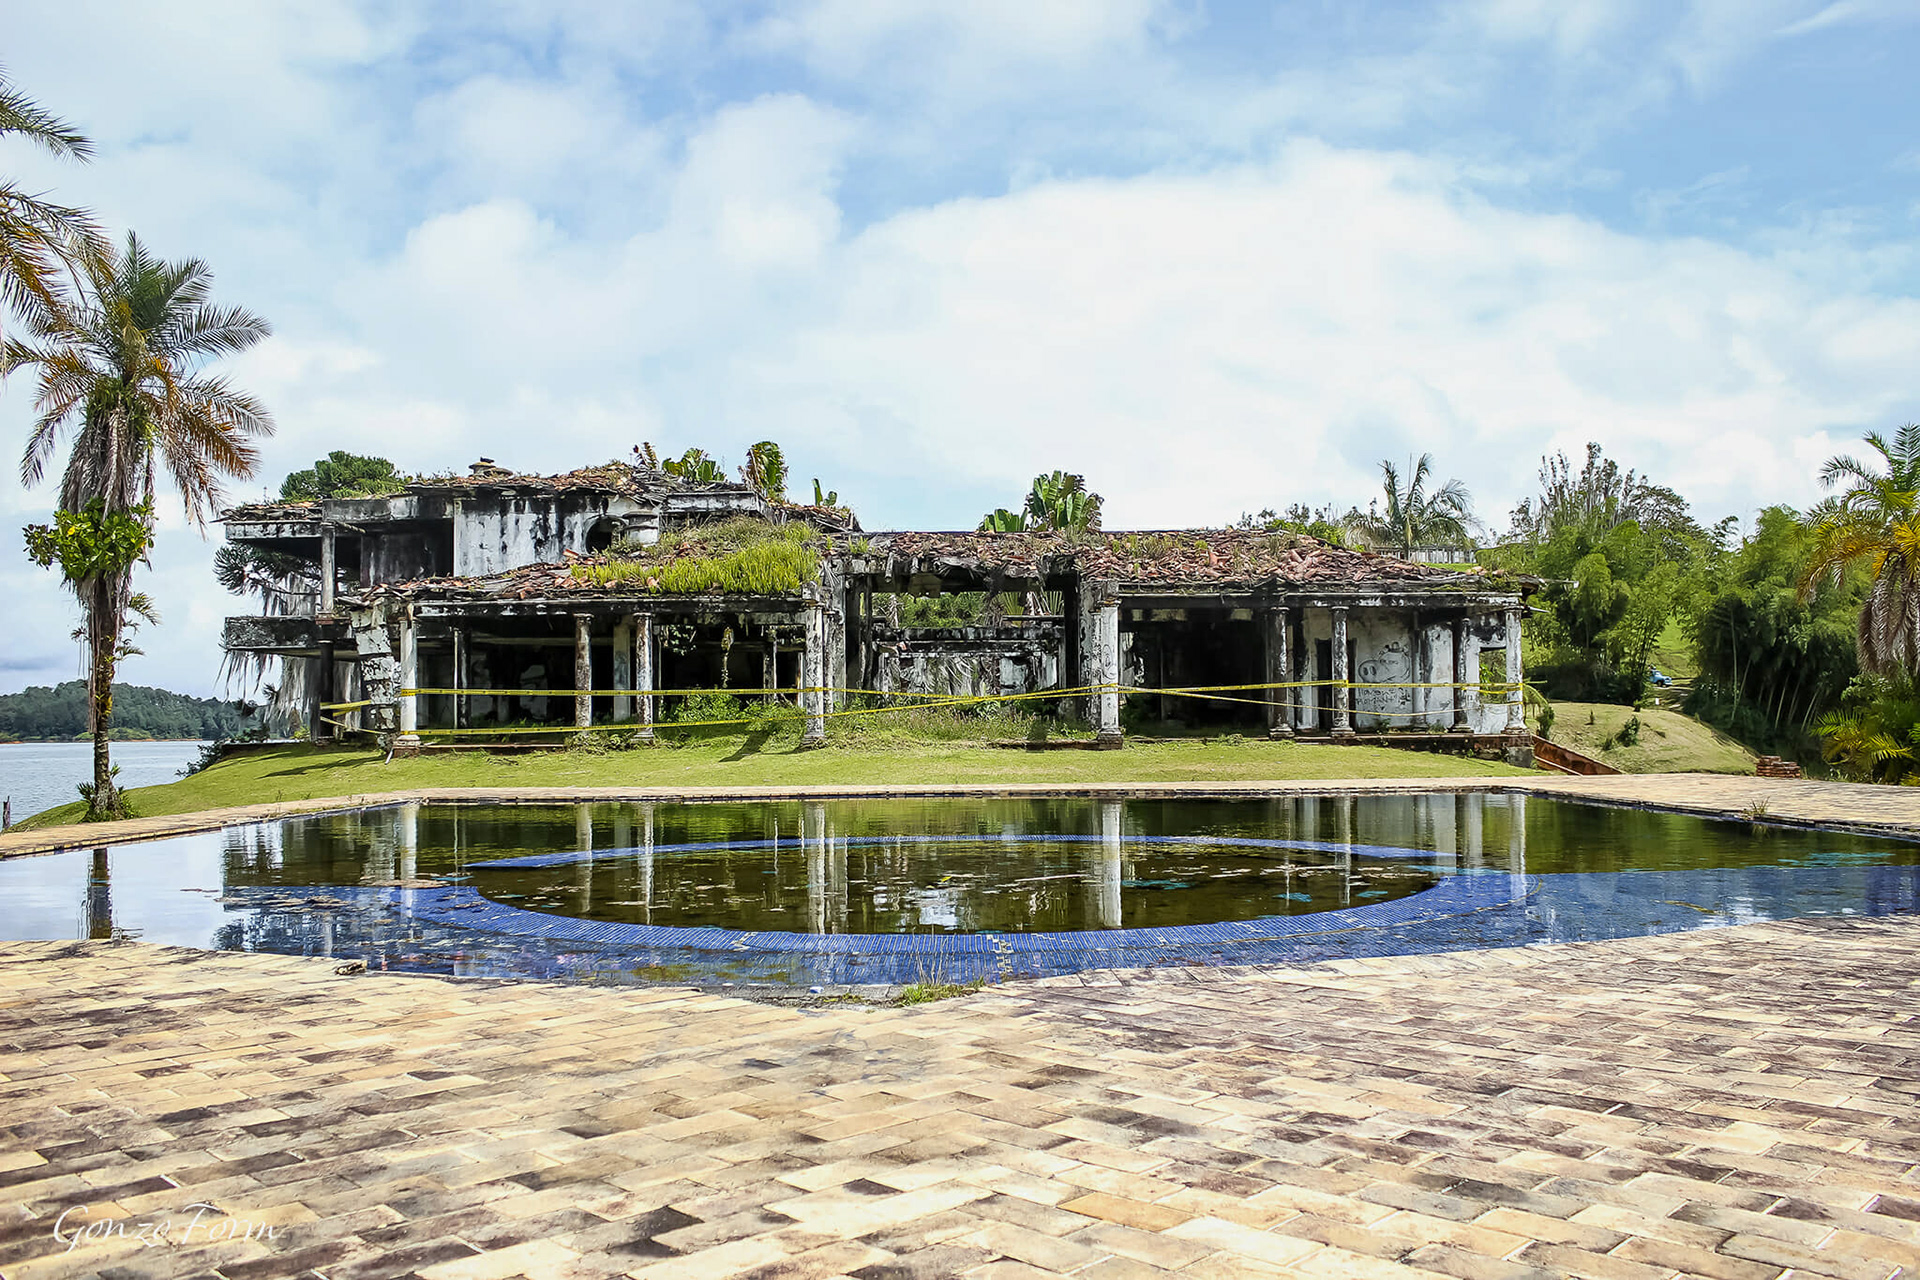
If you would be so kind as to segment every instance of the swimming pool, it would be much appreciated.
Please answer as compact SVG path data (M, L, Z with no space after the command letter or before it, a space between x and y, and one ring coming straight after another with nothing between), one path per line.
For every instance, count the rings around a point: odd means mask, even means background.
M1811 915L1920 911L1920 845L1853 833L1798 830L1498 792L1200 800L970 799L672 804L404 805L322 814L98 851L75 851L0 863L0 937L130 937L174 945L353 958L390 970L603 982L659 981L812 987L1042 976L1113 967L1279 963L1607 938Z

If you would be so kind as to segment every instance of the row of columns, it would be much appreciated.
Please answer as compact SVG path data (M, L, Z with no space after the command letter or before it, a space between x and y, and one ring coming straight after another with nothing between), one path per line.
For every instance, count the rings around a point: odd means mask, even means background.
M1081 685L1094 689L1087 699L1098 743L1109 748L1121 745L1119 684L1121 680L1120 599L1109 584L1089 584L1080 594L1077 622ZM637 702L639 734L651 739L654 721L653 614L639 612L617 621L613 635L614 721L631 724ZM825 603L817 598L806 601L799 698L806 717L802 746L817 746L825 741L825 720L830 704L829 620ZM1330 731L1335 738L1354 736L1348 686L1350 682L1347 605L1331 605L1331 680L1334 684ZM1295 684L1289 606L1269 609L1265 617L1266 683ZM575 727L583 731L592 728L591 613L576 613L574 643ZM1507 732L1524 732L1520 610L1506 609ZM1453 621L1453 731L1471 732L1464 687L1475 682L1467 668L1467 621L1462 617ZM416 623L410 613L400 619L398 663L402 690L418 687ZM1291 736L1296 689L1286 688L1269 691L1269 734L1277 739ZM399 698L398 728L402 744L418 746L417 695L402 693ZM463 646L456 631L456 688L464 683ZM1425 708L1416 690L1416 712Z
M1348 686L1350 682L1347 605L1328 605L1331 623L1331 670L1328 677L1333 683L1330 734L1337 738L1354 736ZM1521 612L1518 607L1504 610L1505 635L1506 733L1525 732L1522 680L1523 672ZM1291 651L1290 607L1279 606L1265 612L1266 683L1297 684ZM1463 616L1452 621L1453 697L1451 732L1472 732L1465 687L1478 682L1468 668L1468 622ZM1293 703L1301 688L1271 689L1268 700L1269 735L1276 738L1292 737ZM1417 664L1410 673L1414 676L1414 705L1417 718L1427 710ZM1421 630L1417 613L1413 625L1416 649Z

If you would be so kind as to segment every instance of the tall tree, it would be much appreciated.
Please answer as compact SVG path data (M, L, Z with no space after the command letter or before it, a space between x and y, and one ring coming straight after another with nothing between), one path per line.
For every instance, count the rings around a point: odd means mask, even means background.
M1377 545L1387 547L1403 555L1416 547L1443 544L1463 544L1470 541L1474 520L1469 492L1459 479L1450 479L1437 488L1432 488L1432 454L1423 454L1410 468L1403 485L1400 470L1389 459L1381 462L1385 508L1360 517L1356 523L1360 532Z
M59 304L64 271L81 256L101 249L98 232L88 214L27 192L11 179L0 178L0 302L20 315L46 314ZM17 91L0 68L0 137L17 137L59 157L86 162L93 152L90 141L71 125L47 112Z
M288 501L382 496L402 492L408 483L408 477L401 473L390 460L382 457L357 455L341 450L334 450L325 458L316 460L313 467L291 473L282 482L280 498Z
M197 258L169 264L129 233L122 251L86 258L78 264L76 297L54 308L26 312L26 337L9 337L0 347L0 378L27 367L36 372L36 416L19 471L24 486L39 483L64 436L70 443L58 501L61 515L92 521L92 541L120 548L131 540L126 522L140 524L150 543L155 492L160 471L170 479L190 520L201 525L220 499L222 479L250 477L258 459L251 439L272 432L271 417L260 403L204 369L209 361L251 348L271 332L265 321L245 309L216 307L210 300L212 272ZM81 602L90 661L88 673L95 760L90 811L97 816L119 811L108 755L112 686L132 592L133 559L93 557L78 578L60 554L64 577ZM54 557L54 546L29 532L29 545L43 565Z
M1835 578L1852 564L1866 567L1872 582L1859 616L1857 643L1861 667L1878 675L1920 677L1920 423L1900 427L1891 442L1875 431L1863 437L1885 470L1850 456L1834 456L1823 465L1819 478L1824 487L1841 491L1808 513L1815 543L1800 587L1805 595L1819 580Z

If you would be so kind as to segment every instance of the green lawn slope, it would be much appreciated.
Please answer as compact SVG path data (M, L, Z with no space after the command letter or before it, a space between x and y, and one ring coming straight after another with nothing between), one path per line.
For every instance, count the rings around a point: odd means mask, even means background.
M1611 765L1627 773L1698 772L1752 774L1756 757L1739 743L1707 725L1669 708L1651 706L1637 712L1629 706L1555 701L1551 740ZM1641 726L1636 745L1618 745L1618 735L1627 721L1637 716Z
M1040 782L1189 782L1306 779L1485 777L1528 773L1502 764L1412 751L1229 739L1133 745L1118 751L1061 750L1034 752L941 742L846 745L800 752L790 740L753 746L750 738L734 735L692 743L598 753L563 751L494 755L476 752L440 753L386 762L376 750L294 747L239 753L181 781L127 792L139 815L158 816L231 806L432 787L513 786L748 786ZM15 829L46 827L79 820L79 802L33 816Z

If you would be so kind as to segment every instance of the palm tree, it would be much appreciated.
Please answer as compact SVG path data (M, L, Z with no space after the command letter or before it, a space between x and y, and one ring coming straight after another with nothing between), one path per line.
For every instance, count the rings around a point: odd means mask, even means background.
M1386 511L1359 516L1352 522L1359 531L1377 545L1389 548L1404 556L1416 547L1447 543L1457 544L1469 541L1475 521L1467 488L1456 478L1430 491L1432 454L1423 454L1411 467L1411 474L1403 488L1399 471L1392 461L1381 461Z
M141 523L149 539L157 474L163 469L178 492L189 519L201 526L219 500L222 479L251 477L258 457L250 438L272 433L271 417L256 400L202 369L208 360L250 349L271 332L265 321L241 308L219 308L210 303L211 271L197 258L169 264L128 234L123 252L86 256L77 265L76 298L25 313L27 335L0 342L0 378L30 366L37 374L34 422L20 468L22 485L38 484L63 434L72 438L58 498L61 514L86 513L80 520L107 534L130 520ZM90 721L94 739L93 814L118 811L108 758L113 674L132 593L132 567L137 556L95 561L93 568L76 572L63 557L63 572L81 603L89 652Z
M1885 466L1885 473L1848 455L1829 458L1820 471L1822 487L1843 489L1813 509L1806 517L1814 535L1812 552L1800 586L1803 599L1821 578L1838 578L1850 565L1863 564L1872 574L1872 584L1860 615L1857 645L1862 668L1877 674L1911 677L1920 672L1920 423L1901 426L1891 442L1875 431L1863 437Z
M22 315L46 312L59 304L62 273L81 256L101 249L98 231L85 212L53 203L25 191L13 180L0 179L0 303ZM15 89L0 68L0 137L17 136L59 157L84 161L91 157L91 142L72 126L45 111Z

